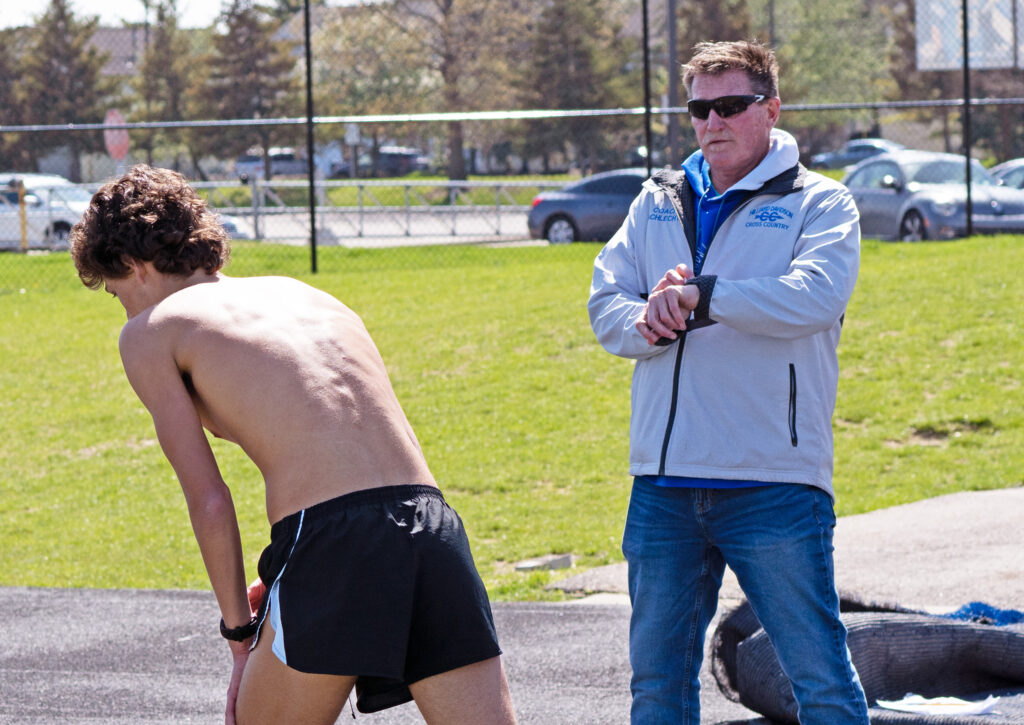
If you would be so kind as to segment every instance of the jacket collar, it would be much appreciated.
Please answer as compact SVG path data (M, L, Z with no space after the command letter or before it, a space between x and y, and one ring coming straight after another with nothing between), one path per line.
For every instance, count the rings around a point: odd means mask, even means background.
M775 128L772 132L773 142L768 155L751 173L731 187L729 191L742 189L750 195L763 193L784 195L802 190L805 184L807 171L799 162L799 152L794 138L787 132ZM702 182L695 185L691 173L696 173L698 178L701 173L699 164L703 164L703 154L698 150L687 159L681 170L662 169L653 174L651 180L657 187L668 192L686 207L691 205L684 203L702 190Z
M769 182L799 163L799 149L795 138L787 132L780 129L772 129L769 150L765 157L753 170L727 190L717 190L721 193L736 191L759 191ZM706 163L702 151L698 149L685 160L682 167L690 186L696 193L701 194L705 191Z

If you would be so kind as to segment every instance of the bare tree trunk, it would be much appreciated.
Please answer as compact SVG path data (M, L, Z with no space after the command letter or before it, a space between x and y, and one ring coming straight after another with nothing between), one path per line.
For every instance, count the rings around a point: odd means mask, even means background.
M80 183L82 178L81 169L81 156L82 150L76 142L72 141L70 145L71 166L70 167L70 180L75 183Z
M463 148L463 134L462 123L458 121L452 121L448 123L448 175L450 180L466 180L467 176Z
M1000 148L996 151L997 159L1001 161L1008 159L1014 147L1013 140L1013 127L1011 117L1008 106L998 106L998 122L1000 135L1001 139Z
M196 174L201 181L210 181L207 175L201 167L199 155L191 145L188 148L189 155L191 162Z
M951 154L952 150L951 130L949 114L947 109L944 107L939 109L942 125L942 133L944 145L944 151Z

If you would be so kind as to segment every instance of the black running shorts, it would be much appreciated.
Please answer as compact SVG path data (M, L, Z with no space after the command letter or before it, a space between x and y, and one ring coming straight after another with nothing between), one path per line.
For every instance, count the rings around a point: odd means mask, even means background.
M261 612L261 625L269 615L275 634L272 650L287 666L303 672L355 676L359 711L372 712L410 701L409 683L500 655L487 594L475 567L461 519L434 486L408 485L362 490L321 503L287 517L271 526L271 542L260 558L259 573L268 590Z

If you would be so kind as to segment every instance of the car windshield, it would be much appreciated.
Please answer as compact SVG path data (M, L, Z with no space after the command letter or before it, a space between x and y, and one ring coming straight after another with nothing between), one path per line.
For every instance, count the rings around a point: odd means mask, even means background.
M910 163L903 167L908 181L923 184L964 184L966 180L965 164L961 161L955 160L940 160ZM993 185L997 182L978 161L972 161L971 167L972 183L982 185Z

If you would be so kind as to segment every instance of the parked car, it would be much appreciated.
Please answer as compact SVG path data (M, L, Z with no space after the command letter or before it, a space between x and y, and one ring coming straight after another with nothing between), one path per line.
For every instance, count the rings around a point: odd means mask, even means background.
M309 174L306 159L298 156L293 148L287 147L271 147L269 151L271 166L271 176L292 176ZM260 149L250 149L248 153L239 157L235 163L235 173L241 178L249 179L258 178L265 178L264 157Z
M852 193L860 212L861 232L866 237L912 241L931 239L949 239L964 236L966 232L966 165L964 156L934 152L903 150L870 158L854 167L842 181ZM972 229L979 233L1015 233L1024 231L1024 190L1003 187L977 160L971 160Z
M1019 189L1024 188L1024 158L1019 158L1004 162L993 167L989 171L996 179L1006 186Z
M640 192L641 185L648 177L646 168L628 168L596 174L557 190L545 191L534 197L528 219L530 238L545 239L554 244L582 241L608 241L625 219L632 202Z
M837 150L813 155L810 160L810 169L841 169L860 162L869 157L883 153L901 150L905 148L902 144L879 138L862 138L848 141L843 147Z
M351 177L351 163L345 160L337 160L330 163L327 175L328 179L347 179Z
M91 192L58 175L9 172L0 172L0 249L21 249L21 219L19 206L17 182L24 184L25 190L24 197L27 238L29 248L67 249L68 245L68 236L73 225L79 221L87 208L92 196Z
M378 150L376 170L376 175L382 177L402 176L415 171L427 171L430 167L430 159L420 150L412 147L392 146L381 146ZM368 153L360 156L359 161L359 174L364 175L370 175L374 171L372 155Z
M218 214L218 220L228 234L231 239L240 239L244 240L251 239L251 235L243 227L239 218L228 214Z

